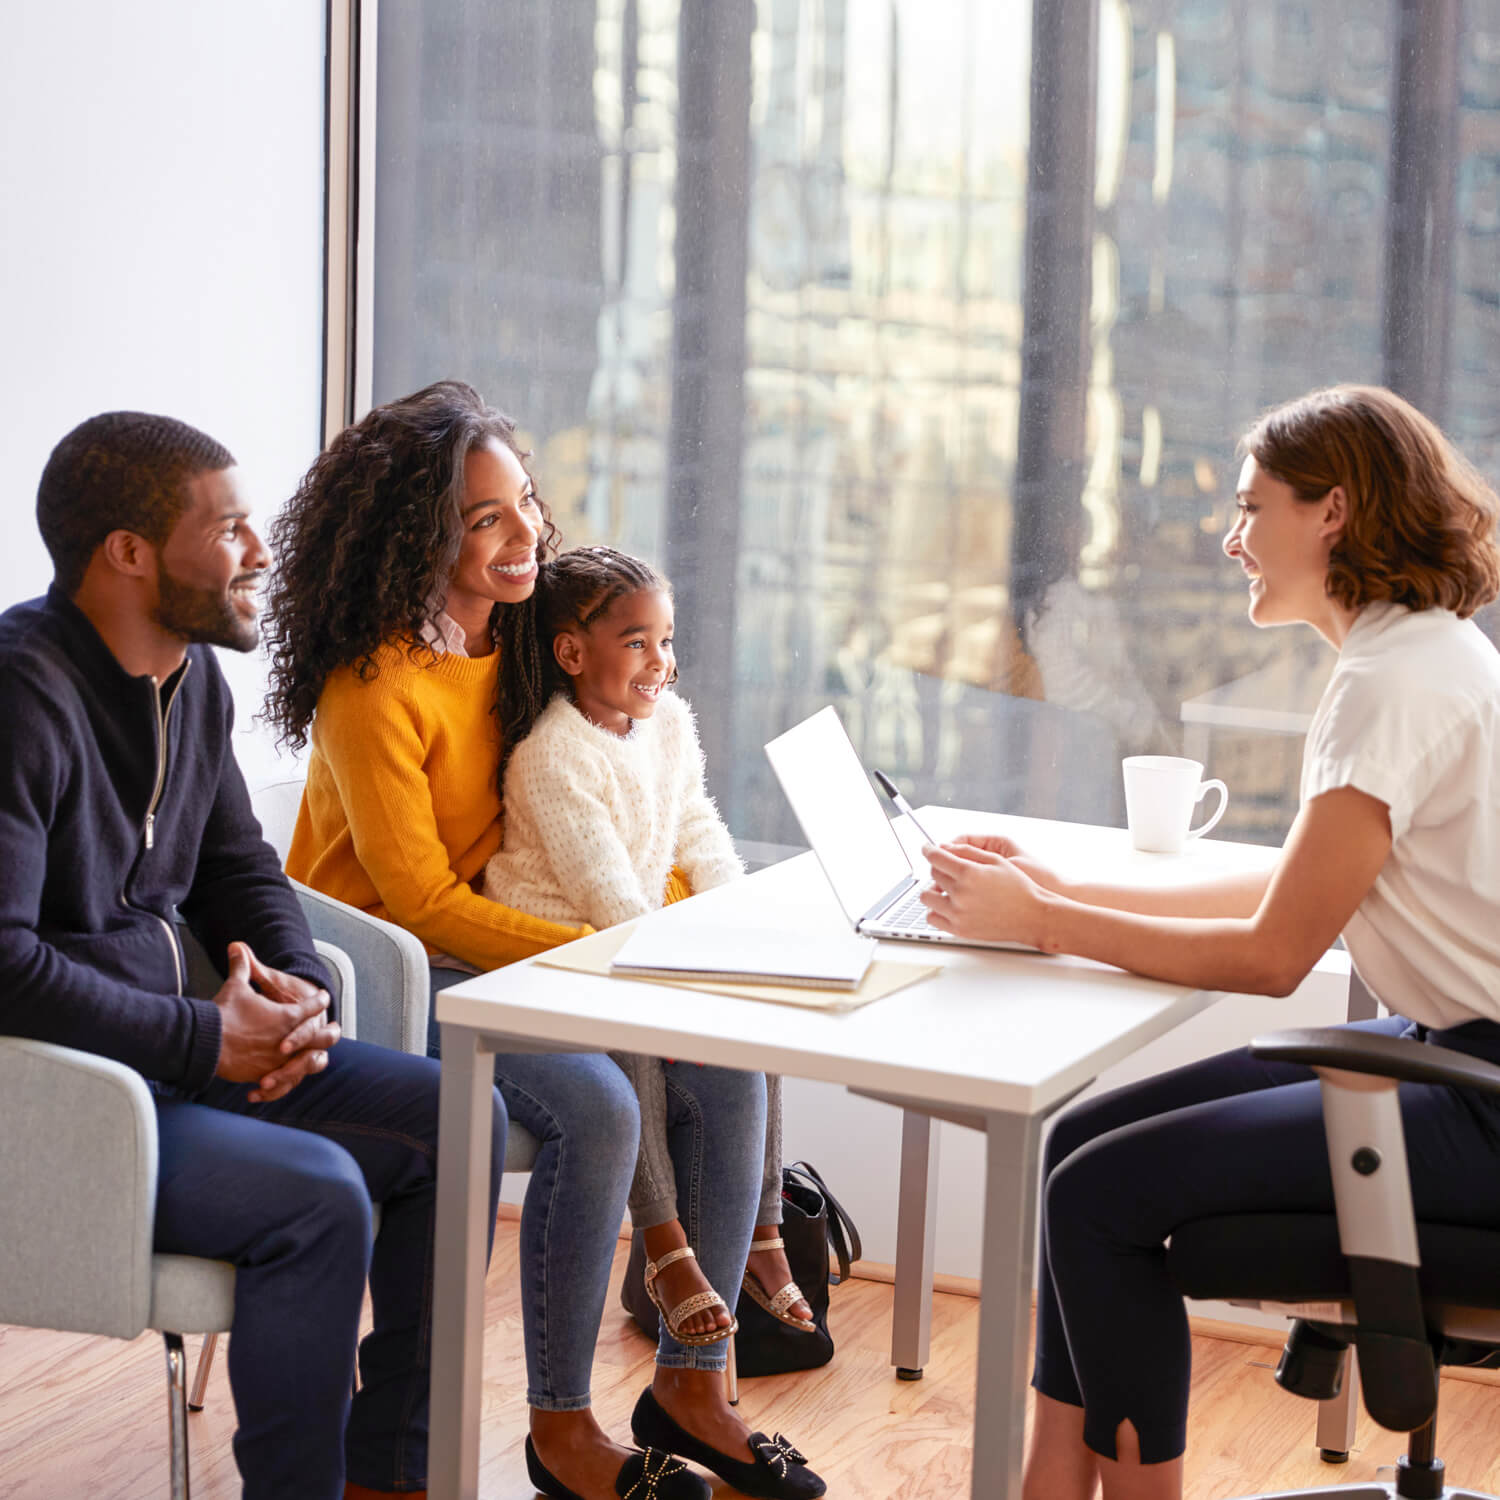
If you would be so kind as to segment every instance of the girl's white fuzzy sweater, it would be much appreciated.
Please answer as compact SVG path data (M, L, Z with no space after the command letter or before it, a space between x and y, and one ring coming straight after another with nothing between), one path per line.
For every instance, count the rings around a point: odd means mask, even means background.
M589 722L563 694L554 698L513 753L504 776L504 843L485 868L484 895L505 905L551 921L607 927L660 907L669 872L678 865L696 893L739 876L743 869L728 832L705 788L703 757L689 706L673 692L664 688L653 716L635 721L631 733L622 738Z

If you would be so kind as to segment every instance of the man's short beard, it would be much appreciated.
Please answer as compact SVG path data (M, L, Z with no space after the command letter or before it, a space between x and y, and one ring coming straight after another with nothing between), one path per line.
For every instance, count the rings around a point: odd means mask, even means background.
M243 652L253 651L259 640L258 620L253 616L246 618L238 614L228 596L209 589L200 589L181 583L163 566L158 568L158 597L153 619L161 628L186 642L212 645Z

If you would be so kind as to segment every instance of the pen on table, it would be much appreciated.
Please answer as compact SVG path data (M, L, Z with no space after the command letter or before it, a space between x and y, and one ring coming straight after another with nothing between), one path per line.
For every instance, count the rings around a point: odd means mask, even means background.
M872 772L882 789L901 813L908 817L923 839L925 844L937 846L939 841L930 835L917 818L913 809L894 783L885 773L877 769Z

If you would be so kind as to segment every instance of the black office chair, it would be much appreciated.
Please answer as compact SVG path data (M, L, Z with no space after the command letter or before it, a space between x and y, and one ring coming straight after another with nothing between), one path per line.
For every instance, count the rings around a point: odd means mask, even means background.
M1408 1039L1331 1028L1282 1032L1253 1041L1250 1048L1259 1058L1307 1064L1318 1072L1336 1201L1334 1214L1233 1214L1180 1225L1171 1238L1168 1267L1184 1295L1269 1307L1296 1319L1276 1373L1285 1388L1320 1401L1337 1394L1348 1346L1354 1347L1367 1410L1379 1425L1411 1434L1394 1481L1277 1492L1257 1500L1336 1495L1346 1500L1498 1500L1476 1491L1447 1489L1435 1446L1439 1365L1500 1364L1500 1231L1414 1221L1396 1081L1439 1083L1500 1094L1500 1068L1473 1056Z

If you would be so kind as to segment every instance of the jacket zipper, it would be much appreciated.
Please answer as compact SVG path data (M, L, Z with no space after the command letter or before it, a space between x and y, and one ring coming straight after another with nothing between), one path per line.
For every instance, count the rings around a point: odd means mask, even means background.
M160 697L160 685L155 676L151 678L157 733L157 765L155 781L144 820L143 837L146 852L154 848L155 814L163 792L167 765L167 735L171 712L191 664L189 657L164 708ZM180 949L170 922L154 912L143 912L161 925L172 954L177 994L183 994L184 976ZM133 909L123 890L120 903L128 909Z
M157 726L157 765L156 776L144 823L144 843L147 851L154 847L154 833L155 813L163 790L167 766L167 733L171 712L192 662L188 657L164 710L161 700L159 683L153 675L151 679Z

